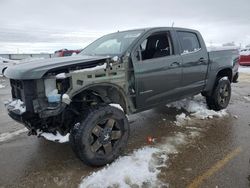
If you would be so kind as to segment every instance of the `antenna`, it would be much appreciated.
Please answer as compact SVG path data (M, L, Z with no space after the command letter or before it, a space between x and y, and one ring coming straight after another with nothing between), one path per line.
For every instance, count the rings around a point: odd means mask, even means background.
M173 22L172 22L172 26L173 28L175 23Z

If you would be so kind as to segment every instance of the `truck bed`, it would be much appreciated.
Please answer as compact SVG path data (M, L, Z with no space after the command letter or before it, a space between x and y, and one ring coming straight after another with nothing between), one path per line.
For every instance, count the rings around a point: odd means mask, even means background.
M234 75L238 72L239 64L239 50L234 48L216 48L214 49L209 49L208 52L209 57L211 64L211 70L214 70L219 68L219 67L223 68L224 66L228 66L229 62L233 68L233 75Z

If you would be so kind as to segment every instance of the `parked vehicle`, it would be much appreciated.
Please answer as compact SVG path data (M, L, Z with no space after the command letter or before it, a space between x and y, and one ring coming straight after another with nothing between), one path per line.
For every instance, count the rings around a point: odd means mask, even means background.
M250 64L250 48L246 48L246 49L241 50L240 55L240 65L245 66L249 66Z
M214 110L221 110L228 106L231 95L231 83L233 79L233 67L239 56L238 50L224 50L208 52L202 37L198 31L188 29L163 27L156 28L133 30L113 33L102 37L83 49L79 55L70 57L46 59L24 64L6 70L4 75L10 79L13 101L6 105L10 117L23 124L30 130L30 134L36 134L41 131L53 133L59 132L63 135L70 133L70 143L77 156L88 165L99 166L109 163L118 157L126 145L129 134L129 123L126 115L137 113L161 105L201 93L206 99L208 107Z
M0 57L0 74L3 74L4 72L7 68L7 67L17 64L17 62L13 60L8 59Z
M80 53L81 50L74 50L60 49L62 50L55 51L54 56L55 57L59 57L72 56L74 54L76 54Z

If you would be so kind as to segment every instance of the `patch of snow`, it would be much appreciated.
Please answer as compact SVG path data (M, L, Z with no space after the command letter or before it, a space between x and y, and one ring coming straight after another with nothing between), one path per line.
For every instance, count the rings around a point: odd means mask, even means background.
M5 88L5 85L0 84L0 89Z
M59 73L61 74L57 74L56 77L58 79L65 79L67 77L66 74L67 73Z
M104 65L98 65L95 67L78 70L72 72L76 73L85 72L89 72L93 71L102 70L106 68L107 67L107 63L102 64Z
M110 103L112 104L108 104L111 106L119 109L123 111L125 110L121 107L121 105L120 104Z
M22 113L26 112L26 107L24 103L25 102L23 102L19 99L15 100L14 100L7 104L9 109L12 111L19 111L19 114L24 114Z
M201 50L201 48L196 48L190 51L188 50L184 50L182 54L180 55L190 54L188 53L193 53L197 52Z
M190 137L188 138L193 138L191 139L198 137L200 134L200 132L196 131L190 131L188 136Z
M28 129L26 128L24 128L13 132L1 133L0 136L0 142L8 141L9 140L14 137L19 135L28 131Z
M239 72L242 73L250 74L250 67L246 67L240 66L239 68Z
M232 116L236 119L238 119L238 116L236 115Z
M62 98L65 99L70 99L69 95L67 94L63 94Z
M119 57L117 56L115 56L111 59L114 61L118 61Z
M246 56L250 56L250 50L243 50L245 51L241 51L240 54L241 55Z
M69 141L69 132L68 134L64 136L62 135L58 132L55 134L57 135L55 135L51 133L50 133L42 132L44 133L40 133L39 135L44 137L46 139L50 141L58 142L60 143L64 143Z
M186 129L194 130L198 131L202 131L202 129L197 127L188 127L190 126L186 127Z
M121 157L115 161L111 164L98 171L91 174L83 179L81 185L80 183L80 188L98 188L119 187L123 188L138 187L157 187L168 186L168 184L164 184L158 179L158 175L161 167L167 167L166 163L169 158L169 155L179 153L177 148L181 145L187 144L190 141L188 137L182 133L177 133L175 136L163 139L161 143L156 144L155 147L151 147L147 146L141 149L134 151L131 155Z
M0 62L3 63L11 63L9 64L14 63L18 63L18 61L13 60L1 57L0 58Z
M228 115L227 111L224 109L220 111L209 110L207 107L204 97L203 97L200 95L194 96L196 97L181 100L176 102L171 103L167 105L169 107L173 107L179 109L183 109L190 113L190 116L194 117L198 119L207 119L215 117L223 117ZM177 115L181 121L183 120L184 116L183 114L180 118L178 115ZM181 122L177 123L180 124L181 124Z
M158 167L153 163L152 155L160 150L156 148L145 147L132 153L132 155L123 157L120 158L105 168L99 171L95 172L89 176L83 179L80 188L100 188L117 187L128 188L134 185L141 188L143 184L148 183L154 185L159 183L157 177L159 170L155 169Z
M176 121L174 123L178 126L180 126L185 122L189 120L190 120L190 116L189 118L185 113L181 113L180 115L176 115Z
M207 47L208 52L218 51L229 50L237 50L238 51L239 50L238 47L234 46L214 46L210 47Z
M228 80L228 78L229 77L225 76L220 79L221 80Z
M62 102L63 102L69 105L71 102L71 100L68 94L63 94L62 98Z
M250 97L246 96L242 97L249 102L250 102Z

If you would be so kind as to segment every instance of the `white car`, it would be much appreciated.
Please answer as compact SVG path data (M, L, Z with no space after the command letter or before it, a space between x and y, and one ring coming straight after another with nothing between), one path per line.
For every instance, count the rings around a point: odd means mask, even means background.
M0 75L3 74L4 70L5 71L7 67L12 66L18 63L17 61L12 60L0 57Z

